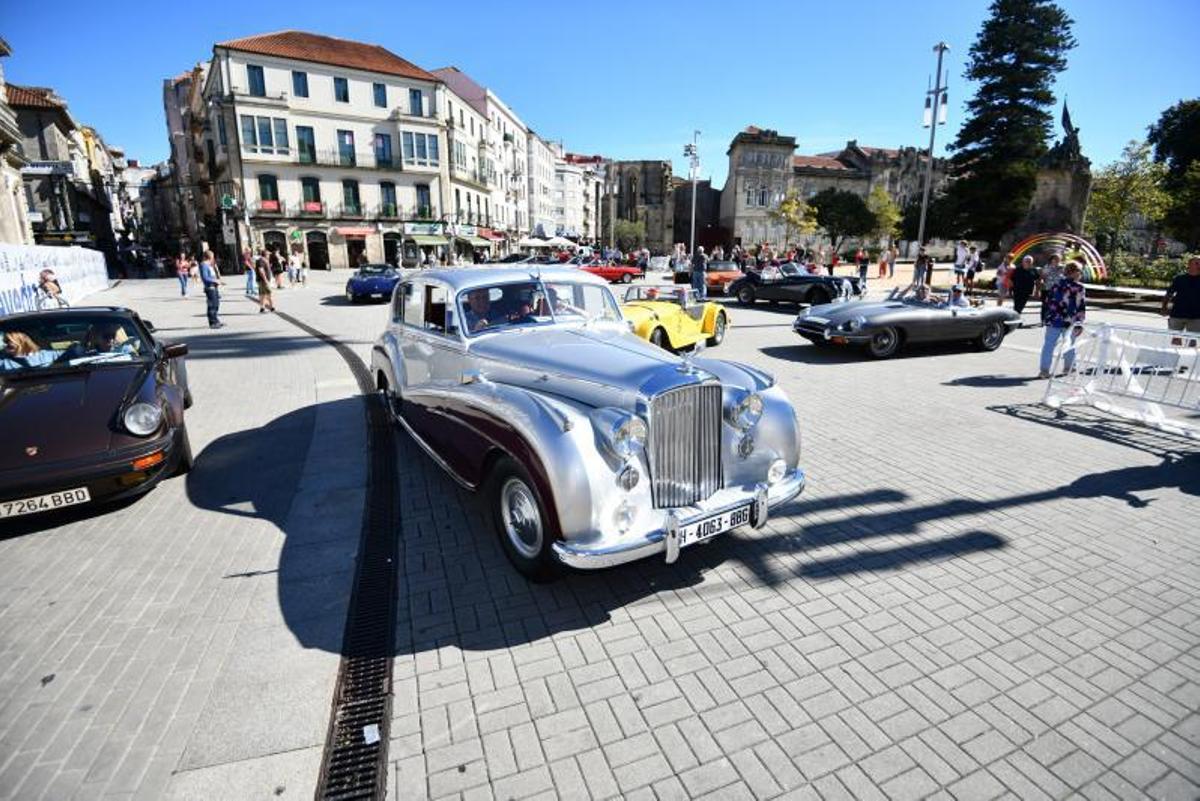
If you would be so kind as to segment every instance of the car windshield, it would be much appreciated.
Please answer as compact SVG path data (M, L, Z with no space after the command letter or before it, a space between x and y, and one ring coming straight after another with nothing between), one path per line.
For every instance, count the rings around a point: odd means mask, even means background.
M785 263L778 268L780 272L783 276L792 277L798 276L802 274L802 271L793 263Z
M595 284L565 281L541 282L535 280L472 288L459 293L458 304L463 330L469 335L505 328L534 326L566 321L621 320L620 312L608 289Z
M686 308L693 305L697 302L695 290L680 286L637 286L628 288L624 299L626 303L639 302L637 301L676 303Z
M710 261L707 265L706 270L709 272L735 272L739 271L738 265L731 261Z
M373 276L382 275L393 272L393 268L389 265L385 264L368 264L360 267L359 272L365 276Z
M152 348L140 333L139 326L129 317L81 313L52 313L54 314L25 316L0 323L3 347L0 351L0 373L9 374L56 369L82 369L94 366L145 361L152 356Z

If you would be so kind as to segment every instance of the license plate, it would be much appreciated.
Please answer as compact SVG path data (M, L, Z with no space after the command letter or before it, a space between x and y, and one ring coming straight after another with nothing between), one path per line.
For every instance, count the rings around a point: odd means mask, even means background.
M90 500L89 490L85 487L73 489L28 498L9 501L0 501L0 518L12 517L55 510L69 506L85 503Z
M712 537L750 522L752 503L740 507L681 526L679 530L679 542L681 548Z

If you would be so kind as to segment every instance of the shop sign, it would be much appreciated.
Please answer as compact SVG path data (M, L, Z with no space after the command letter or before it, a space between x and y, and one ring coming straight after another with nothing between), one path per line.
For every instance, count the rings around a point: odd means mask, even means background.
M443 232L441 222L405 222L403 225L403 232L408 235L424 235L441 236Z

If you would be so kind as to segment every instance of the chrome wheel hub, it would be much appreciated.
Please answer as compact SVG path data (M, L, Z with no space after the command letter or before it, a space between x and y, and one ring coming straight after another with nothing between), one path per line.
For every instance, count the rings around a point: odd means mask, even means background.
M536 558L542 549L543 531L537 504L532 492L522 479L512 477L505 482L500 492L501 516L507 537L518 553L527 558Z

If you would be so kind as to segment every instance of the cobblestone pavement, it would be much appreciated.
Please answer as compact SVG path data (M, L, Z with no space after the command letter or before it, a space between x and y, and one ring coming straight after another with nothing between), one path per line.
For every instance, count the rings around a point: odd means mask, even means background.
M1040 330L1018 330L996 354L941 347L882 362L804 344L790 332L791 311L732 307L731 335L709 355L746 361L772 371L800 410L810 488L759 532L737 532L686 552L672 567L652 560L532 587L510 569L477 506L400 435L403 514L389 793L392 798L451 797L1142 798L1195 799L1200 793L1200 553L1194 541L1200 492L1200 446L1083 411L1060 417L1043 410L1035 374ZM326 543L322 576L347 576L357 530L355 483L329 490L308 463L336 457L352 476L354 420L348 375L333 353L270 317L229 318L231 337L186 334L213 343L212 359L194 359L191 381L213 393L191 410L200 466L184 488L174 479L124 510L0 542L0 796L57 798L55 781L85 797L166 788L177 797L311 796L336 657L344 579L304 585L305 612L289 615L288 544L314 530L312 493L328 492L346 532ZM304 443L302 481L272 478L270 458L254 464L273 492L240 505L198 502L208 447L298 411L316 427L278 437ZM344 275L317 275L308 289L279 293L280 307L365 352L387 318L384 306L349 307L339 296ZM167 290L128 288L162 327ZM214 451L210 477L235 463ZM1093 316L1145 323L1145 317L1104 311Z

